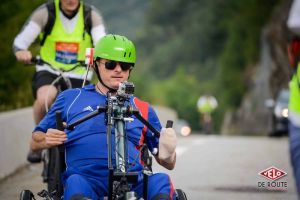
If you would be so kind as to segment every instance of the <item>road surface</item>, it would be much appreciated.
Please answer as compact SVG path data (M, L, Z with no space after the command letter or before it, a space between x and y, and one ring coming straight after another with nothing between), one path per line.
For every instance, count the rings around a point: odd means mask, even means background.
M294 185L294 181L289 160L288 147L288 142L286 137L280 138L254 137L233 137L194 135L179 139L177 151L177 160L176 169L172 171L166 171L172 176L174 187L183 189L187 193L188 199L193 200L228 200L242 199L245 200L255 199L272 200L296 200L297 198ZM22 189L30 189L36 192L46 187L40 178L41 168L41 164L36 165L30 165L19 171L0 183L0 199L11 200L19 198L19 194ZM287 175L275 181L271 181L257 174L272 166L273 166L287 173ZM156 165L153 165L154 171L161 171L162 169ZM268 184L272 184L270 188L266 187ZM265 183L265 187L261 186Z

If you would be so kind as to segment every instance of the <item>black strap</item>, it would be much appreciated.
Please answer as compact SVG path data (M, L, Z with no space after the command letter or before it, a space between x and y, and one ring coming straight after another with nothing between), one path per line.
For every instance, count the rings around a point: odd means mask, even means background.
M84 3L83 5L84 15L84 30L88 33L92 32L91 31L92 26L91 11L92 10L90 5Z
M84 24L84 28L83 39L85 39L85 34L88 33L90 34L91 33L92 23L91 14L91 10L92 10L90 5L84 3L83 6ZM91 43L93 43L92 38L91 39Z
M48 12L48 20L44 29L44 34L42 39L41 40L40 44L42 47L47 37L51 32L54 25L55 20L56 16L55 9L55 4L53 0L52 2L48 2L46 5Z
M48 20L44 29L44 34L42 39L41 40L40 45L43 46L48 35L50 35L54 25L56 16L55 4L54 1L49 1L46 5L48 12ZM91 31L92 26L91 11L92 9L90 5L84 4L83 3L83 7L84 13L83 12L84 18L84 28L85 32L90 33Z

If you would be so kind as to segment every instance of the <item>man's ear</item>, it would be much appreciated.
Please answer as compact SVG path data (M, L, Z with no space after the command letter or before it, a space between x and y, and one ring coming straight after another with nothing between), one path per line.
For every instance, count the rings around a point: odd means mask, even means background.
M97 61L99 60L94 60L93 65L92 66L94 70L99 70L97 69L98 67Z
M133 68L129 69L129 74L127 80L131 79L130 78L131 72Z

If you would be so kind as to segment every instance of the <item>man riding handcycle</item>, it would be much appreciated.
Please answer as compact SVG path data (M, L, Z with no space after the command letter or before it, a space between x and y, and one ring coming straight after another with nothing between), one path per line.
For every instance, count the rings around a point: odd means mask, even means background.
M33 132L31 146L32 150L38 150L63 145L65 153L65 162L66 166L62 175L62 179L64 190L63 199L102 199L107 196L110 199L129 199L129 197L121 196L116 196L112 197L110 193L115 187L111 188L111 171L108 166L110 166L109 157L112 157L112 168L117 168L116 163L125 161L115 159L123 158L118 155L109 152L110 147L114 148L118 143L120 138L116 137L107 138L107 134L117 135L118 129L111 129L111 124L115 120L121 120L117 118L111 120L107 115L111 116L115 110L106 108L110 105L114 105L110 102L114 96L118 96L119 85L128 79L136 61L135 48L133 43L124 36L114 35L107 35L100 40L95 47L94 57L94 69L99 80L96 85L88 85L83 88L71 89L65 91L60 94L47 114ZM125 154L123 155L126 163L126 172L136 172L135 181L130 181L128 190L133 192L137 199L176 199L176 193L170 177L166 174L162 173L155 173L147 176L147 183L144 182L144 176L143 172L145 163L141 159L141 148L146 145L159 164L170 170L174 168L176 160L176 154L175 150L177 141L176 134L172 128L162 128L158 118L154 110L151 105L131 95L124 103L123 108L128 108L128 113L132 110L138 110L141 115L152 126L151 130L140 121L142 121L138 114L128 117L124 116L124 129L127 136L123 138L126 142ZM104 106L103 111L81 123L77 123L74 127L66 129L63 131L56 129L56 112L61 111L62 120L68 125L73 124L88 115L92 114ZM160 131L160 137L155 136L152 129ZM147 184L147 190L143 189L143 184ZM119 182L123 180L123 176L120 176ZM147 192L147 196L143 197L145 192ZM124 171L121 166L120 172Z

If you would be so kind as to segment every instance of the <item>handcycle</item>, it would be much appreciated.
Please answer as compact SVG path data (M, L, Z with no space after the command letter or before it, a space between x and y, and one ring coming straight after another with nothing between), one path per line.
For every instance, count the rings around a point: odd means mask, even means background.
M61 150L57 148L51 148L42 151L42 155L43 169L42 174L43 182L47 183L47 187L48 191L54 191L58 186L57 184L61 185L59 181L59 167L57 163L61 163L62 165L64 164L63 160L60 161L61 156L59 156ZM79 61L71 68L67 70L59 69L57 69L53 67L48 63L40 58L39 56L36 56L31 59L31 63L33 64L42 65L46 64L53 71L57 74L57 77L52 81L51 85L57 88L57 92L58 90L57 94L67 89L73 88L72 87L72 83L69 77L66 76L66 73L71 72L79 68L87 68L87 66L84 61ZM45 108L46 112L48 112L49 106L48 100L49 92L48 92L45 98ZM85 84L85 82L88 74L86 74L84 81L83 79L82 88ZM59 192L62 193L62 191Z
M134 89L134 85L124 81L119 88L116 96L112 96L111 93L107 93L107 101L105 106L98 106L97 110L94 111L71 124L67 125L66 129L74 129L79 124L93 117L102 113L105 113L106 123L107 126L106 133L108 145L107 144L108 159L108 193L107 200L134 200L138 198L134 191L131 190L130 184L136 183L138 179L138 172L132 172L128 171L127 154L126 155L127 136L125 124L133 120L132 116L134 116L152 131L157 138L160 134L141 114L139 110L125 104L133 93ZM143 167L143 197L139 200L148 200L148 178L152 173L152 158L149 154L147 145L143 144L140 149L141 158L144 164ZM38 195L48 200L52 200L61 199L62 193L61 193L63 185L57 183L56 191L41 191ZM34 196L28 189L21 192L20 200L25 200L34 199ZM59 151L60 147L56 147L61 157L58 161L60 163L59 168L59 174L64 171L65 167L62 165L64 157L63 152ZM176 199L181 200L187 199L185 193L180 189L175 189ZM62 123L60 112L56 112L57 128L61 130L64 129ZM112 130L114 126L115 132L115 143L114 152L112 150ZM112 160L112 153L115 154L115 168L113 167ZM165 127L172 127L172 123L170 120Z

